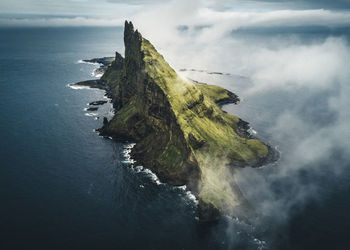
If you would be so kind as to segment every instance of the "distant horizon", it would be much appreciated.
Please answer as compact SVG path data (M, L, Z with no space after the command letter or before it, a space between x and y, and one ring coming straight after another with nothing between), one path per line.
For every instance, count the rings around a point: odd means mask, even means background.
M167 1L153 0L131 0L127 1L111 0L106 0L98 2L95 0L63 0L58 2L53 0L46 1L40 0L4 0L0 2L0 26L41 26L45 27L56 26L122 26L125 19L133 20L152 12L159 10L161 11L174 9L179 17L177 21L181 24L201 24L201 22L210 23L214 20L232 18L234 22L241 21L240 25L247 26L292 26L316 25L327 26L346 26L350 25L350 2L343 0L332 1L326 0L317 1L313 0L309 1L305 0L292 1L286 0L259 0L255 1L227 0L220 1L216 0ZM166 18L160 14L159 22Z

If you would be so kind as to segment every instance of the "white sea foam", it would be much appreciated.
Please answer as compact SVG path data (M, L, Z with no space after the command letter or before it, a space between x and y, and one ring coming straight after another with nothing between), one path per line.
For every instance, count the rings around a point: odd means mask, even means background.
M127 164L132 164L136 162L134 160L130 158L131 159L126 159L122 161L122 163Z
M123 147L127 149L131 149L137 144L135 143L130 143L126 145Z
M99 115L96 113L85 113L85 116L90 116L90 117Z
M109 112L110 115L113 116L115 115L115 110L113 109L112 108Z
M140 172L144 169L143 166L137 166L133 168L135 172L139 173Z
M163 184L156 175L157 174L153 173L150 169L147 169L142 166L136 166L132 168L136 173L142 173L146 174L147 177L151 179L152 182L158 185L159 185Z
M257 135L257 131L255 131L251 126L248 130L248 133L252 135Z
M101 66L101 64L100 63L88 62L87 62L83 60L79 60L75 63L80 64L88 64L92 65Z
M150 178L152 182L158 185L160 185L164 184L159 180L158 176L149 169L145 168L142 166L136 166L131 168L137 173L144 173ZM123 155L126 160L122 161L124 163L132 164L136 162L131 158L130 154L132 149L136 144L135 143L131 143L124 146L124 150L122 151ZM193 195L190 191L186 191L187 185L182 185L184 186L180 186L174 187L181 190L184 192L185 196L189 201L195 203L193 204L198 205L198 201L195 195ZM141 188L145 187L142 185L140 185Z
M103 76L103 73L98 70L98 68L96 69L94 69L91 74L93 77L100 78Z
M256 238L254 238L253 241L256 245L257 243L258 249L259 250L267 249L266 248L266 242L262 240L260 240Z
M183 191L184 191L185 196L189 201L195 203L193 204L198 205L198 200L195 195L190 192L192 191L187 190L186 192L187 186L185 185L181 186L174 187Z
M78 90L85 89L90 89L90 87L86 86L77 85L73 84L67 84L66 86L72 89Z
M198 200L195 195L190 192L192 191L186 191L186 197L192 202L196 205L198 205Z
M164 184L163 183L162 184L156 174L152 172L152 171L148 169L147 169L142 170L150 177L152 181L158 185Z
M132 159L130 154L132 149L136 144L135 143L132 143L128 144L124 146L124 150L122 152L123 156L125 160L124 160L121 162L127 164L131 164L135 163L134 159Z

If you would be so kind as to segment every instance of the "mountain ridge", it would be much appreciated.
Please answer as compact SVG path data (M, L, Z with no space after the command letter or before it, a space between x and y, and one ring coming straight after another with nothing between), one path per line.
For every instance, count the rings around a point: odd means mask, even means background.
M243 208L249 206L240 191L234 179L234 175L237 168L246 166L257 167L276 160L276 152L269 146L254 138L247 132L249 125L234 115L228 114L221 109L222 105L229 103L236 103L240 100L235 94L220 87L212 85L194 83L180 77L157 51L151 43L135 30L132 23L126 21L124 33L125 57L116 52L116 58L106 70L99 83L110 95L116 112L114 117L109 121L105 121L103 127L99 129L101 135L110 137L119 141L131 141L137 142L131 154L138 164L150 169L155 172L161 181L176 186L185 185L199 198L198 213L200 221L205 222L217 221L222 213L229 213L237 216Z

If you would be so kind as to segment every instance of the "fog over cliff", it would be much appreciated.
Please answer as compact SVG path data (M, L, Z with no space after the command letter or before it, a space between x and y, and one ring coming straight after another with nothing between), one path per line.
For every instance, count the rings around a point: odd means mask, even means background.
M322 197L331 195L332 189L337 188L336 179L345 175L350 163L349 125L350 121L349 101L350 89L348 82L350 75L348 60L350 55L348 13L344 12L321 10L277 10L262 12L251 12L219 11L202 7L200 0L189 3L160 5L156 8L135 16L135 24L146 37L150 38L175 68L196 69L229 73L231 77L197 74L189 75L197 79L218 84L238 93L243 100L239 107L229 107L225 109L251 122L258 135L268 140L281 151L281 160L277 165L258 170L249 168L243 169L236 178L243 192L254 205L259 213L261 222L269 221L274 226L287 224L293 215L311 201L322 203ZM236 227L232 224L228 229L228 234L232 235Z

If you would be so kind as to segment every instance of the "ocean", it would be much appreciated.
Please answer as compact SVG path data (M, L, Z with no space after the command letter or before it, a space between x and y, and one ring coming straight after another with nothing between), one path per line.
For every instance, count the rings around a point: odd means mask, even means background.
M92 89L75 89L68 87L71 83L94 78L93 71L99 66L84 63L80 60L113 55L115 51L123 51L123 27L111 28L0 28L0 35L0 167L0 249L248 249L348 249L347 236L350 229L350 175L348 169L350 160L346 146L332 144L327 149L327 158L308 159L304 150L309 144L301 145L300 141L316 131L340 131L334 124L341 124L342 113L337 116L327 105L330 98L337 98L340 89L335 87L313 92L304 89L278 90L251 92L249 88L251 79L247 76L208 74L204 72L189 71L183 74L195 80L213 83L225 87L243 97L240 105L228 105L223 108L250 122L258 137L277 147L281 154L281 160L276 164L259 169L242 169L236 177L242 191L256 208L259 215L248 222L225 216L217 225L207 226L199 225L196 216L196 199L183 187L174 187L161 183L153 173L140 167L128 168L127 153L131 145L120 143L101 137L93 130L102 126L102 116L113 116L112 106L108 104L101 106L98 111L86 111L87 103L105 99L103 91ZM305 127L285 123L280 117L288 111L300 115L302 121L311 126ZM251 35L243 32L242 39ZM310 139L310 146L317 142Z

